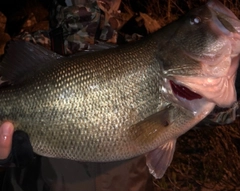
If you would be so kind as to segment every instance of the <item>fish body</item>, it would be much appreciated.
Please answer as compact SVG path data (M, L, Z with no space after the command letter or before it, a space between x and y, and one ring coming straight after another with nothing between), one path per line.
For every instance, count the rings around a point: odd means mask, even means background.
M180 19L138 42L115 48L79 56L61 57L40 47L24 42L14 42L10 44L8 53L3 60L0 70L3 83L0 89L0 121L12 121L16 129L23 130L29 134L31 143L35 152L41 155L82 161L105 162L127 159L146 153L148 165L151 173L158 178L162 176L172 160L176 139L208 115L216 105L223 107L231 106L236 100L234 85L240 50L239 20L226 8L216 1L210 1L208 4L191 12Z

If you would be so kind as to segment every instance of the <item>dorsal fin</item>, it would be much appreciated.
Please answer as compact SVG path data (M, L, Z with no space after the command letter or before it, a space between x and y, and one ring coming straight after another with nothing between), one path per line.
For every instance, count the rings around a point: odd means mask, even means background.
M33 75L43 68L47 67L52 61L62 58L63 57L39 45L34 44L30 42L22 41L18 40L16 41L12 41L8 44L6 49L6 53L4 56L0 66L0 74L1 78L0 82L7 82L13 84L20 83L26 79Z

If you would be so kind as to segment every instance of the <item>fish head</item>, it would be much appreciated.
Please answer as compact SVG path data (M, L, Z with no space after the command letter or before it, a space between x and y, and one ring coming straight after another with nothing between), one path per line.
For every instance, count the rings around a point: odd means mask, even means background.
M189 110L197 114L202 106L211 102L220 107L230 107L236 100L236 93L234 84L239 61L240 45L240 22L236 16L231 11L218 1L212 0L203 6L193 10L174 23L172 28L170 24L168 30L174 29L166 38L165 46L159 47L159 51L157 57L161 64L163 82L162 91L164 92L166 99L176 102Z

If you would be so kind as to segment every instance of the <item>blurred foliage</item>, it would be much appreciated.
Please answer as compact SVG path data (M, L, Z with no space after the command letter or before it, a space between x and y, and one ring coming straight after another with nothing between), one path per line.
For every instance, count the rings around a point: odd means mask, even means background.
M127 5L135 12L140 12L147 13L149 16L155 23L156 20L161 27L175 20L187 12L191 9L198 7L203 4L207 2L207 0L150 0L146 1L142 0L123 0L123 3ZM240 1L238 0L218 0L221 2L227 7L239 18L240 18ZM149 18L148 22L152 22ZM145 22L147 22L146 19Z

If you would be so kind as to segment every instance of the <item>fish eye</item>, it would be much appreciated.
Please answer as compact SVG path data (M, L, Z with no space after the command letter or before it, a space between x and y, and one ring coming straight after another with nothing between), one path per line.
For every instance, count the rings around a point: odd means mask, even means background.
M192 25L199 24L201 22L201 18L197 16L193 16L195 17L190 18L190 24Z

